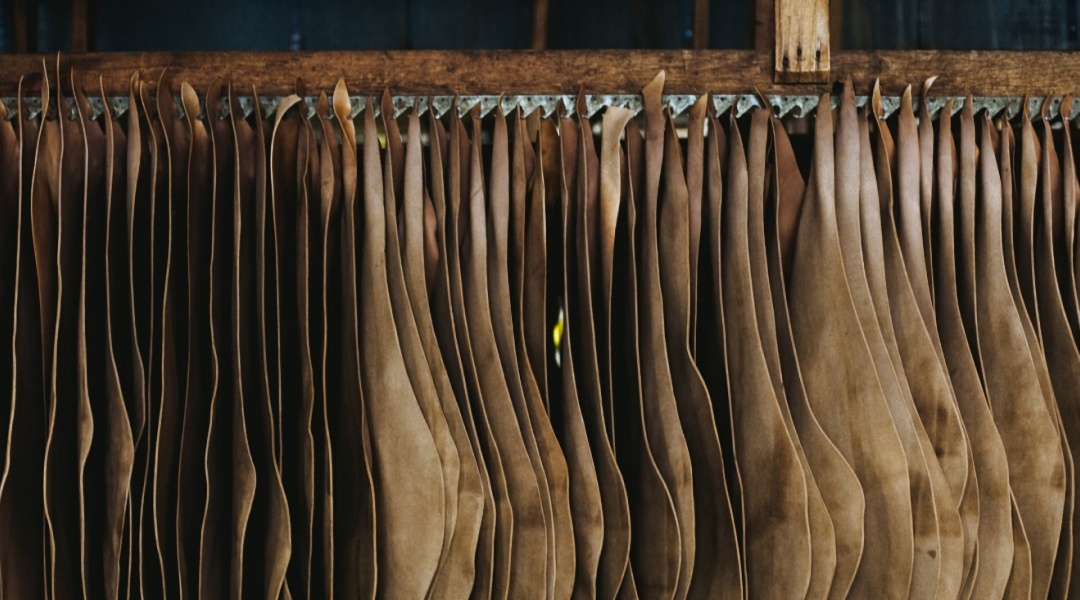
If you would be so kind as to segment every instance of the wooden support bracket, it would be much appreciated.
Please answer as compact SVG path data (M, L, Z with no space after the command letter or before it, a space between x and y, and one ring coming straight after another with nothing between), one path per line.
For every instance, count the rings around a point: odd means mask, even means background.
M829 0L775 0L775 57L774 78L777 83L826 83L830 77L830 55Z

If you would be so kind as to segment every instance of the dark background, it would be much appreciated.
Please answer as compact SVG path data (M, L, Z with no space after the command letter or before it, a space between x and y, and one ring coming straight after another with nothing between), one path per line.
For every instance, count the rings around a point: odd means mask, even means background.
M142 0L88 0L90 51L395 49L529 48L532 40L533 0ZM842 40L833 40L834 49L1080 49L1077 31L1078 0L843 0ZM547 47L558 49L618 48L690 48L692 0L551 0ZM0 3L0 51L15 51L16 6L24 6L28 51L71 51L72 0L5 0ZM711 0L709 46L713 48L748 48L752 46L751 1Z

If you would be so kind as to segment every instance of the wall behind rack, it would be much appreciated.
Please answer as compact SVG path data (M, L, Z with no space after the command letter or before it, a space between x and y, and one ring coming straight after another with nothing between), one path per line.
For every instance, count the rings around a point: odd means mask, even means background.
M450 49L529 48L532 44L534 0L230 0L190 0L183 2L152 0L89 0L90 51L115 51L206 50ZM691 0L549 0L548 48L690 48ZM73 0L3 0L0 10L12 13L17 2L39 6L27 19L34 22L30 51L70 51ZM712 1L710 25L713 48L747 48L749 43L749 2ZM0 34L5 52L14 50L13 19L0 17Z
M554 49L626 48L675 49L692 47L693 0L186 0L0 0L0 52L17 51L17 37L25 36L28 52L72 51L72 23L84 9L90 51L401 49L450 49L529 48L532 44L535 3L548 3L547 47ZM832 17L841 21L841 40L833 40L833 49L1080 49L1080 0L832 0L842 7ZM753 4L772 0L702 0L710 5L708 47L718 49L750 48L753 44Z

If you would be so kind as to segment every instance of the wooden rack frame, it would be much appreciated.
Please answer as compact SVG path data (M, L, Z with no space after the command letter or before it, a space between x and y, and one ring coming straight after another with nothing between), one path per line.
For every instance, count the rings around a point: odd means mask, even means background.
M70 92L71 78L92 96L102 89L107 96L127 96L132 75L138 73L142 80L156 82L162 77L175 94L183 81L205 91L214 80L233 81L248 95L253 88L262 96L280 96L302 90L308 94L331 91L338 79L344 77L353 95L379 94L386 88L399 95L567 95L583 90L590 94L635 94L661 70L666 71L665 94L760 94L789 96L817 96L850 77L858 93L867 94L879 78L885 95L897 96L909 85L916 86L935 76L934 95L1008 98L1073 93L1071 82L1080 81L1080 53L1039 51L837 51L844 0L750 0L755 50L707 50L709 0L693 0L693 50L545 51L550 0L534 0L533 50L439 51L253 52L13 54L0 61L0 97L13 97L22 76L24 95L37 95L44 71L53 85ZM86 0L73 0L72 49L85 52L91 37ZM16 25L26 25L26 10L15 10ZM58 67L65 81L55 81Z
M261 96L294 93L299 79L308 93L330 92L339 78L344 77L352 94L376 94L387 88L396 94L440 95L455 94L575 94L581 89L593 94L635 94L662 69L666 71L665 93L761 93L791 95L816 95L832 90L836 82L851 78L858 93L868 93L878 77L884 94L899 95L908 84L917 87L930 76L937 76L933 94L1016 97L1071 93L1080 76L1080 53L1032 51L841 51L832 53L830 83L776 83L772 53L749 50L515 51L481 51L100 53L59 55L60 73L72 72L76 82L89 93L99 90L99 76L106 95L128 95L131 76L138 72L143 80L156 81L162 74L176 93L184 80L202 91L216 79L233 80L248 93L253 85ZM20 77L24 77L23 95L36 95L45 69L55 87L58 55L15 54L0 60L0 96L15 96ZM61 81L62 90L69 90L71 81Z

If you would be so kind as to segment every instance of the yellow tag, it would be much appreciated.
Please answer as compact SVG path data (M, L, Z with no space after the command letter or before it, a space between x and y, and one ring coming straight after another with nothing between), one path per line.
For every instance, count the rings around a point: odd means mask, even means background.
M555 349L555 359L557 365L561 366L561 343L564 332L565 321L563 309L560 307L557 321L553 327L552 336Z

